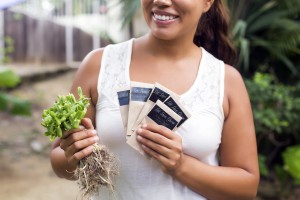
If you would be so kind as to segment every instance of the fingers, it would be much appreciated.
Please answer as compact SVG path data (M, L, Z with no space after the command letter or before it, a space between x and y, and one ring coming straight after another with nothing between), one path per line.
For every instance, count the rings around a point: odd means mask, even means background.
M181 155L183 150L182 147L181 140L171 140L157 133L153 133L153 132L147 130L139 129L138 132L137 140L144 146L165 157L170 159L174 159L177 160L178 158L178 154L179 156ZM146 153L148 153L147 150Z
M144 124L140 127L143 129L146 129L152 132L157 133L158 133L163 136L169 139L174 139L172 138L176 137L176 134L169 129L163 126L152 123L148 123L150 124Z
M177 145L174 146L174 142L181 145L182 144L182 140L180 136L169 129L163 126L155 124L144 124L138 129L137 134L148 139L160 144L169 148L176 148L179 146Z
M96 130L78 129L74 130L69 134L68 137L64 138L61 139L60 146L62 149L66 149L67 147L71 145L77 141L78 141L82 140L86 138L90 138L96 136L97 136L97 134Z
M60 148L64 150L65 155L67 159L70 164L75 165L79 162L78 161L92 153L93 149L92 145L98 142L99 138L95 130L88 130L84 129L84 130L70 134L66 139L61 139L60 146Z
M172 131L165 127L155 124L149 124L141 126L136 133L138 134L137 139L141 144L143 149L147 154L156 159L161 163L164 171L170 173L174 172L182 162L183 153L182 142L181 137Z
M72 156L68 158L67 158L69 163L72 165L77 166L77 165L81 159L82 159L89 155L93 152L93 146L89 146L76 153Z
M179 167L181 163L180 158L181 160L181 156L180 155L176 155L176 158L172 159L168 158L165 157L148 147L144 145L142 145L142 149L149 155L159 161L162 165L162 170L168 173L172 173Z
M65 139L66 138L70 135L76 132L78 132L83 130L86 128L83 126L79 126L79 128L70 130L68 131L64 131L62 135L61 139Z
M92 122L90 118L84 118L81 120L81 124L87 129L94 129L93 123Z
M162 146L169 148L171 148L170 139L167 138L162 134L155 132L153 132L147 129L141 128L140 127L137 131L138 136L137 138L140 142L144 142L144 143L149 141L149 146L151 141ZM146 143L145 145L147 145ZM154 147L154 144L153 145Z
M137 139L140 143L158 153L168 158L172 158L176 154L182 154L183 149L182 148L182 142L181 137L173 132L167 128L154 124L147 124L138 129L137 134L138 134Z
M148 147L142 144L142 148L146 153L152 157L157 159L159 162L163 163L167 163L169 159L164 156L163 156L159 153Z
M70 135L75 132L77 132L81 131L85 129L94 129L93 123L92 122L90 118L84 118L81 120L81 124L77 129L73 129L68 131L64 131L61 138L64 139L68 137Z
M166 145L163 145L155 142L139 135L138 134L137 139L143 146L148 148L149 149L150 149L159 154L164 156L165 157L169 158L172 153L170 149L171 148L166 147Z
M79 128L64 132L59 144L60 148L64 150L65 155L69 163L73 163L71 164L74 165L78 163L78 161L90 154L92 153L93 149L92 145L98 142L99 138L95 129L92 122L89 118L85 118L81 120L81 124Z
M91 137L76 141L66 148L65 153L66 157L70 157L74 156L78 153L82 151L84 149L88 147L93 145L94 144L99 141L99 140L98 136L93 136L95 137Z
M96 130L88 130L84 129L84 130L70 134L67 138L63 139L61 139L60 145L61 149L65 150L66 151L70 149L71 148L79 150L86 147L86 146L91 145L98 141L99 141L99 139L97 135Z

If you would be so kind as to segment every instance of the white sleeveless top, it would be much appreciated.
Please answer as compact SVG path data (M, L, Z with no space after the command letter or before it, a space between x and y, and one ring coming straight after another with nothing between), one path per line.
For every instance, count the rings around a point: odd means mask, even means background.
M115 183L115 192L112 196L105 188L100 190L100 197L94 197L94 199L141 200L203 200L205 198L189 189L189 188L161 170L160 165L155 159L147 159L129 146L126 142L121 116L120 114L116 88L130 84L129 71L132 50L132 46L134 39L122 43L111 45L105 47L101 63L101 68L98 81L98 101L96 107L96 125L101 143L106 145L120 160L120 173L117 177ZM180 97L182 101L190 112L192 116L176 131L182 138L184 153L198 159L202 162L211 165L218 166L218 150L221 140L221 136L224 119L222 104L224 91L224 63L214 57L202 48L202 57L196 79L190 89Z

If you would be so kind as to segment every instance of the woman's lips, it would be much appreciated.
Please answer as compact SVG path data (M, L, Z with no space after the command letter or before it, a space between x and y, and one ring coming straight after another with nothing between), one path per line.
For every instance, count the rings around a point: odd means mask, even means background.
M158 24L165 25L170 24L177 20L178 16L172 15L173 14L163 13L154 13L153 11L152 16L153 20Z

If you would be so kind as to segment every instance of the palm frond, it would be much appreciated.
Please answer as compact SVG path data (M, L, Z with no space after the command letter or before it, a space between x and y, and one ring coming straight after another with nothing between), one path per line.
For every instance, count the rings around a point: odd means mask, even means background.
M295 61L290 58L299 56L300 48L300 0L291 0L287 1L283 0L250 0L246 1L228 0L226 2L231 12L231 18L233 19L231 27L233 27L232 32L234 43L239 52L239 61L238 66L246 75L250 66L255 72L255 68L257 68L263 63L267 65L271 64L273 68L285 66L291 74L300 76L300 68L295 64L300 62L299 59Z
M291 59L285 54L282 53L282 49L276 47L279 47L273 44L273 41L268 41L257 38L254 41L253 39L252 45L257 47L261 47L267 50L270 54L270 56L274 57L281 62L295 75L299 72L298 71L296 67L293 63ZM273 45L271 45L272 43Z
M119 2L118 2L121 6L122 7L121 9L123 13L122 23L123 27L128 24L132 21L137 11L139 10L140 6L140 1L138 0L119 0Z

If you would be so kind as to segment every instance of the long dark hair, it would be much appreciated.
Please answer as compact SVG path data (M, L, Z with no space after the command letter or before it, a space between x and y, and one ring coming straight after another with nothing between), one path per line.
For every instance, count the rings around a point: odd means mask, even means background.
M229 17L227 9L223 4L221 0L215 0L209 11L202 15L199 21L198 25L197 30L194 37L194 42L197 46L201 46L205 48L209 52L217 58L222 60L226 63L231 65L235 65L236 59L236 52L234 48L230 37L229 30Z

